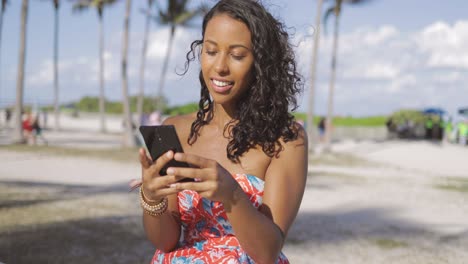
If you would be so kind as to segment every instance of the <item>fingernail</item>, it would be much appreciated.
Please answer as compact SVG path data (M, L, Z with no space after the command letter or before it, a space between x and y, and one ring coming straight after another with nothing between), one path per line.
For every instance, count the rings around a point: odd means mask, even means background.
M171 152L173 151L169 151L166 153L166 157L170 158L171 156Z
M171 184L168 186L171 188L177 188L177 184L175 183Z
M168 168L166 172L167 172L168 175L173 175L174 173L175 172L173 168Z

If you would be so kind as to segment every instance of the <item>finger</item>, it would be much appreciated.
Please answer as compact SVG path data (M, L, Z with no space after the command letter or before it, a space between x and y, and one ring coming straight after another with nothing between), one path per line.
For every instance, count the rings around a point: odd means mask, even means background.
M203 169L193 168L173 167L169 167L167 170L168 175L173 175L178 176L182 178L190 178L194 179L196 178L202 180L206 180L210 178L206 176L208 175L207 171Z
M210 184L207 182L184 182L182 183L175 183L170 186L170 187L180 191L181 190L190 190L198 192L202 192L207 191L210 189Z
M168 176L160 177L154 179L154 185L156 189L161 189L176 183L182 179L184 178L179 176L173 175L166 175Z
M139 154L140 162L143 168L145 169L149 168L150 164L150 160L148 158L146 154L146 151L142 148L139 149Z
M206 168L211 166L214 164L212 160L207 159L196 155L184 153L177 153L174 155L174 159L178 161L185 162L196 166L200 168Z
M159 157L156 161L150 168L150 175L154 176L152 177L159 175L159 171L172 159L173 159L174 155L173 151L169 151Z
M158 190L157 195L161 197L165 197L171 195L176 194L181 191L180 190L175 188L169 187L167 188L166 188Z

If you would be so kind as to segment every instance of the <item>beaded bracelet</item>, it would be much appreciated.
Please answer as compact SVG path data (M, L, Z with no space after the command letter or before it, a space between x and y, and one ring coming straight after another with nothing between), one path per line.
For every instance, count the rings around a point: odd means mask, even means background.
M146 213L152 216L159 216L165 213L168 207L168 201L167 197L163 197L162 201L155 205L151 205L147 203L147 200L144 194L143 189L144 188L140 188L140 202L141 206L145 212Z

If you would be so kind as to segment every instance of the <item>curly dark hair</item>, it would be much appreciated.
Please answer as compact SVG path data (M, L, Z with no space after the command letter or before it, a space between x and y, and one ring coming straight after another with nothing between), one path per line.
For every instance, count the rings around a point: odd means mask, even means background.
M238 163L241 156L250 149L258 145L262 147L263 152L270 157L277 156L283 149L279 139L287 141L295 140L298 136L298 131L294 124L294 118L290 112L298 108L296 95L302 91L303 83L300 75L297 71L294 52L288 40L289 36L283 24L272 16L261 4L254 0L220 0L204 17L202 28L202 39L193 41L187 54L186 72L191 61L200 56L201 49L196 52L197 48L202 45L207 24L215 15L226 14L233 18L243 22L249 29L251 33L254 60L253 73L254 77L251 86L237 102L237 110L233 120L226 125L224 129L229 134L229 142L227 148L227 158L233 162ZM213 104L206 84L200 70L199 78L201 85L201 97L196 119L192 124L188 144L193 145L198 138L200 129L211 121L213 117Z

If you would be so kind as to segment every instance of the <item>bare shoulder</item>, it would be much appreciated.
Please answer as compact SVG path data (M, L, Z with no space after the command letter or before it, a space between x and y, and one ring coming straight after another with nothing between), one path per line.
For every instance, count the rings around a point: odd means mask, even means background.
M177 132L181 138L187 138L190 133L192 123L196 118L196 113L189 113L191 114L180 115L167 117L163 122L164 125L172 125L176 127Z
M285 140L283 137L280 141L283 147L283 151L281 152L287 152L293 149L299 148L303 148L307 149L308 141L307 134L303 126L299 123L295 122L292 127L292 132L293 130L296 134L297 132L297 137L295 139L291 140Z

